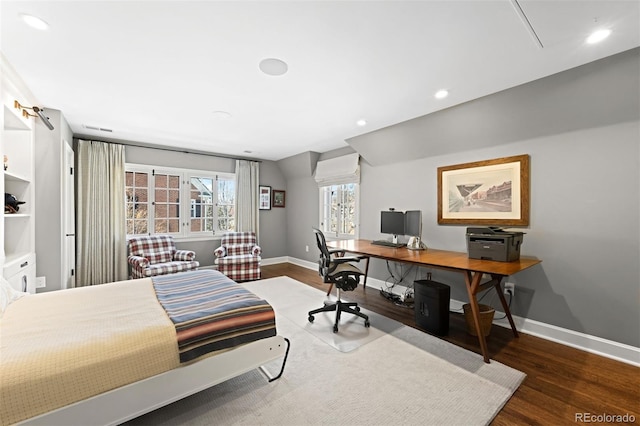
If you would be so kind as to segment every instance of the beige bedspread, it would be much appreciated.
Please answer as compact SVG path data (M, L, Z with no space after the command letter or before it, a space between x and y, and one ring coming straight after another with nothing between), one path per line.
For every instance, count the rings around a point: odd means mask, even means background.
M175 328L156 299L151 280L147 278L27 296L11 304L0 321L0 425L11 424L92 396L169 370L179 365Z

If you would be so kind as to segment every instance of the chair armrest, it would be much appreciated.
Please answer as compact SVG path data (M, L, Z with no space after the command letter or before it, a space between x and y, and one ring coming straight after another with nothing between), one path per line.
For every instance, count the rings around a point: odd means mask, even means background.
M260 256L262 251L260 246L257 246L257 245L252 248L252 255L258 257L256 256Z
M330 255L335 255L338 257L343 257L345 253L345 250L341 249L332 249L328 251Z
M222 246L220 246L214 250L214 255L219 258L221 257L225 257L226 255L226 248Z
M186 250L176 250L174 254L173 259L177 261L193 261L195 258L196 253L194 251Z
M150 263L148 259L144 257L132 255L128 257L128 263L134 267L143 269L147 267Z
M363 259L367 258L366 257L360 256L356 257L342 257L332 258L331 262L334 263L339 264L352 262L356 262L356 263Z

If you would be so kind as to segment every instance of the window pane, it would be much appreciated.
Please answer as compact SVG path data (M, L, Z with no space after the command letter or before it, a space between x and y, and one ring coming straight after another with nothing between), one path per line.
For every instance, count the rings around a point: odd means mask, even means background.
M235 229L234 215L235 197L235 181L226 179L221 179L219 178L217 182L217 188L218 192L217 197L217 216L218 218L217 223L219 231L231 231Z
M168 178L167 180L167 175L160 174L156 174L155 177L155 188L167 188L167 184Z
M154 206L155 212L154 216L155 220L153 227L155 233L180 233L180 189L180 175L169 175L156 173L154 176L154 183L155 187L154 194Z
M191 224L190 228L192 232L210 232L214 230L206 227L207 221L202 219L213 218L213 201L214 179L210 177L192 177L190 182Z
M137 172L127 171L125 175L125 194L126 198L125 203L125 213L127 233L132 234L143 233L147 233L148 213L147 215L148 203L148 190L147 186L148 180L148 174L144 172Z
M158 218L167 218L168 216L168 212L167 205L156 205L155 208L155 217Z
M135 220L134 223L134 234L144 234L148 233L148 222L145 220Z

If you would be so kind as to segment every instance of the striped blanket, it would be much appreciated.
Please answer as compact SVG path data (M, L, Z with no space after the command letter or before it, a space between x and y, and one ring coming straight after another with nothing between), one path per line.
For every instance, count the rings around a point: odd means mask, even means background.
M199 270L152 277L153 284L158 299L176 328L180 360L181 363L188 362L215 351L229 348L264 338L276 335L274 310L269 304L216 270Z

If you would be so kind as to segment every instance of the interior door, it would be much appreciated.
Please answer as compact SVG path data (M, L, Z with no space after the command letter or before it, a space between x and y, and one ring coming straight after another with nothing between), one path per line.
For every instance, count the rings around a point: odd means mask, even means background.
M62 217L63 223L62 248L63 262L61 282L63 288L71 288L75 287L75 271L76 267L75 262L76 258L75 247L75 212L74 153L67 141L63 141L64 152L63 167L63 188Z

